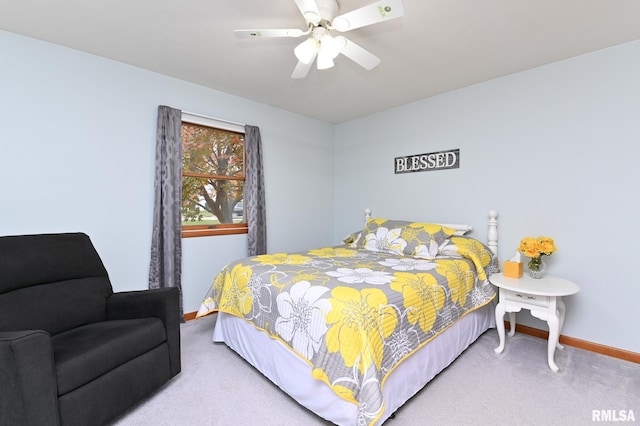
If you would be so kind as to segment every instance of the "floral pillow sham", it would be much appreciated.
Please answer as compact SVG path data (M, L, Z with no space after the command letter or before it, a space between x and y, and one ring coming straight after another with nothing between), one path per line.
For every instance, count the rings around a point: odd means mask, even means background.
M402 255L407 255L427 259L433 259L437 256L439 248L449 237L455 234L457 230L438 224L402 221L376 218L370 218L361 234L355 243L350 243L358 247L372 251L387 252Z

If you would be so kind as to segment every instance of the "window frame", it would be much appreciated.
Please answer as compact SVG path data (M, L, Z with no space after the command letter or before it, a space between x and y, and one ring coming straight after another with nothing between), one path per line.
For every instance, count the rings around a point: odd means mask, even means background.
M223 235L248 234L248 226L245 207L244 222L236 224L196 225L181 225L181 234L182 238ZM181 123L181 128L184 123L192 124L231 132L240 133L246 136L244 125L223 121L191 113L182 112ZM246 139L243 151L244 160L243 158L244 172L242 178L229 178L225 176L209 175L199 176L203 177L213 176L217 179L223 179L243 182L243 192L244 190L244 182L246 182L246 163L247 159L246 152ZM181 176L181 184L185 173L183 169ZM187 175L195 176L194 172Z

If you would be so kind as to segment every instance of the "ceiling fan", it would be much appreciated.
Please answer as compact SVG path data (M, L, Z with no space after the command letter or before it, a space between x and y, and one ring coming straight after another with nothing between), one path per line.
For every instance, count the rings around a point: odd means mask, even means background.
M333 59L342 54L368 70L372 69L380 63L380 59L368 51L341 35L334 37L329 33L333 31L344 32L396 18L403 16L404 12L401 0L382 0L343 14L338 15L340 7L337 0L294 0L297 6L306 21L307 29L262 29L238 30L234 32L238 38L249 38L296 37L309 36L293 50L298 60L291 77L297 79L306 77L315 59L319 70L330 68L334 66Z

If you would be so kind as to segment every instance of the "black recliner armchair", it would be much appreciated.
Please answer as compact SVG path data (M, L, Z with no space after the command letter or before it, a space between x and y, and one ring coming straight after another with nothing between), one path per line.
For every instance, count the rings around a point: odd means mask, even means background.
M88 236L81 233L67 233L0 237L0 425L83 425L100 425L108 423L157 389L181 371L179 294L176 288L114 293L105 267Z

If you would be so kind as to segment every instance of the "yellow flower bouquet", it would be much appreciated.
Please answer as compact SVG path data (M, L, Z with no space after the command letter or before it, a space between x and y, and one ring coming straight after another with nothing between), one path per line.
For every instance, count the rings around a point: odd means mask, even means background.
M542 260L542 256L549 256L557 250L554 240L548 237L540 236L536 238L532 237L526 237L522 239L517 249L520 252L531 259L528 264L530 275L534 278L542 278L546 271L546 266Z

